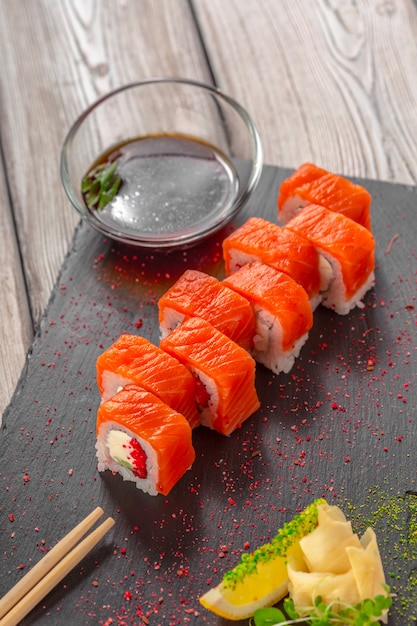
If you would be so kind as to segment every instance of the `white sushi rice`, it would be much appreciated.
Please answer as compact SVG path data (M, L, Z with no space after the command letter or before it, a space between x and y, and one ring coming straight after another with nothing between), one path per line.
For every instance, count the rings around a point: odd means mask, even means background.
M134 482L138 488L150 495L158 495L156 487L159 474L156 453L146 440L114 421L109 421L102 424L96 443L96 450L98 462L97 469L102 472L108 469L114 473L119 473L122 477L124 481ZM115 460L112 455L117 456L118 452L117 437L113 439L112 452L109 448L109 436L112 431L118 431L126 434L128 438L136 439L146 454L146 461L147 479L142 479L136 476L129 468L122 465ZM110 435L110 443L112 438Z
M200 416L201 421L201 425L205 426L211 429L214 429L213 423L216 416L219 400L218 390L216 385L212 378L197 368L195 367L189 367L195 377L197 377L203 385L209 397L207 406L203 408L202 412Z
M319 260L318 267L319 265L320 282L320 287L319 289L321 295L328 290L330 284L333 279L333 275L334 275L332 266L330 262L323 254L319 254ZM320 299L323 297L320 295Z
M226 264L226 269L228 275L232 274L240 269L244 265L255 261L259 261L260 259L258 256L249 254L236 249L232 249L228 251L228 258Z
M162 314L163 318L160 322L160 338L161 340L165 338L171 332L185 319L185 315L176 310L169 307L163 307Z
M328 284L327 288L322 294L322 305L333 310L340 315L347 315L353 308L358 307L363 308L363 304L362 300L364 296L375 284L375 276L374 271L371 271L367 278L355 293L350 299L346 299L346 290L340 264L336 259L321 249L317 249L319 255L325 259L331 267L332 273L332 277Z
M114 372L107 370L105 370L102 375L102 379L101 381L103 389L101 400L103 403L112 397L117 393L127 384L132 382L132 381L119 375Z
M258 305L254 305L254 310L256 321L256 333L254 337L254 347L251 353L255 359L277 374L281 372L288 373L293 366L296 358L298 357L302 347L308 338L308 333L306 333L295 342L290 350L284 351L282 347L282 327L279 321L275 316Z
M283 205L279 212L279 219L282 224L286 224L291 219L296 216L299 211L311 202L296 194L287 199L287 201Z

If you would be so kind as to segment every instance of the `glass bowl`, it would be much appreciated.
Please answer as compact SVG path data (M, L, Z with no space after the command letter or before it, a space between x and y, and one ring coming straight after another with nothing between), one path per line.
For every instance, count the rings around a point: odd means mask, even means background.
M65 138L61 156L61 177L66 194L78 213L100 232L113 239L142 247L165 249L191 246L219 230L241 210L253 192L260 178L263 162L262 146L257 129L247 112L234 100L216 88L190 80L173 78L156 78L126 85L97 100L76 120ZM115 173L108 172L113 162Z

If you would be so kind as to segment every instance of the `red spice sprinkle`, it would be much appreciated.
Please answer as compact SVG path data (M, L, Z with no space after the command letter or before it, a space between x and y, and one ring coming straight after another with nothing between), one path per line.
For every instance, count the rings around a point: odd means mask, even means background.
M10 522L14 522L14 514L10 513L8 517Z
M228 499L229 504L233 506L236 506L236 504L234 500L230 497Z
M127 590L127 591L124 592L124 599L129 602L132 598L132 596L131 592Z
M145 453L139 442L135 439L132 438L129 443L131 448L130 455L133 459L134 463L133 471L134 475L142 479L147 478L147 471L146 462L147 458Z

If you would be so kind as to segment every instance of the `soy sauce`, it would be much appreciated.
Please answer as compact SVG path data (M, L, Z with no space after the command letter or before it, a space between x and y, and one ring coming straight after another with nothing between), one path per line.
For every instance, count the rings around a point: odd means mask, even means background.
M139 232L149 236L161 236L184 233L199 228L218 214L227 213L237 196L239 185L237 172L232 162L215 147L189 136L165 134L157 134L132 139L116 146L100 156L92 166L90 172L99 165L118 161L117 171L122 180L119 191L112 201L100 211L95 211L95 217L111 228L135 235Z

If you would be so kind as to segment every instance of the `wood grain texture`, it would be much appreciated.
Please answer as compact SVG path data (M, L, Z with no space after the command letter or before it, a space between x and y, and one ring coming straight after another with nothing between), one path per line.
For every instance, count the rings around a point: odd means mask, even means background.
M414 184L417 179L417 88L415 64L417 57L417 7L412 0L381 1L317 0L310 2L303 0L247 0L243 3L239 0L193 0L216 80L220 86L241 102L254 117L264 143L266 162L295 168L303 161L310 160L343 174Z
M0 258L0 318L1 322L0 331L0 417L6 407L20 376L25 357L33 338L33 330L25 284L13 220L9 200L2 159L0 158Z

